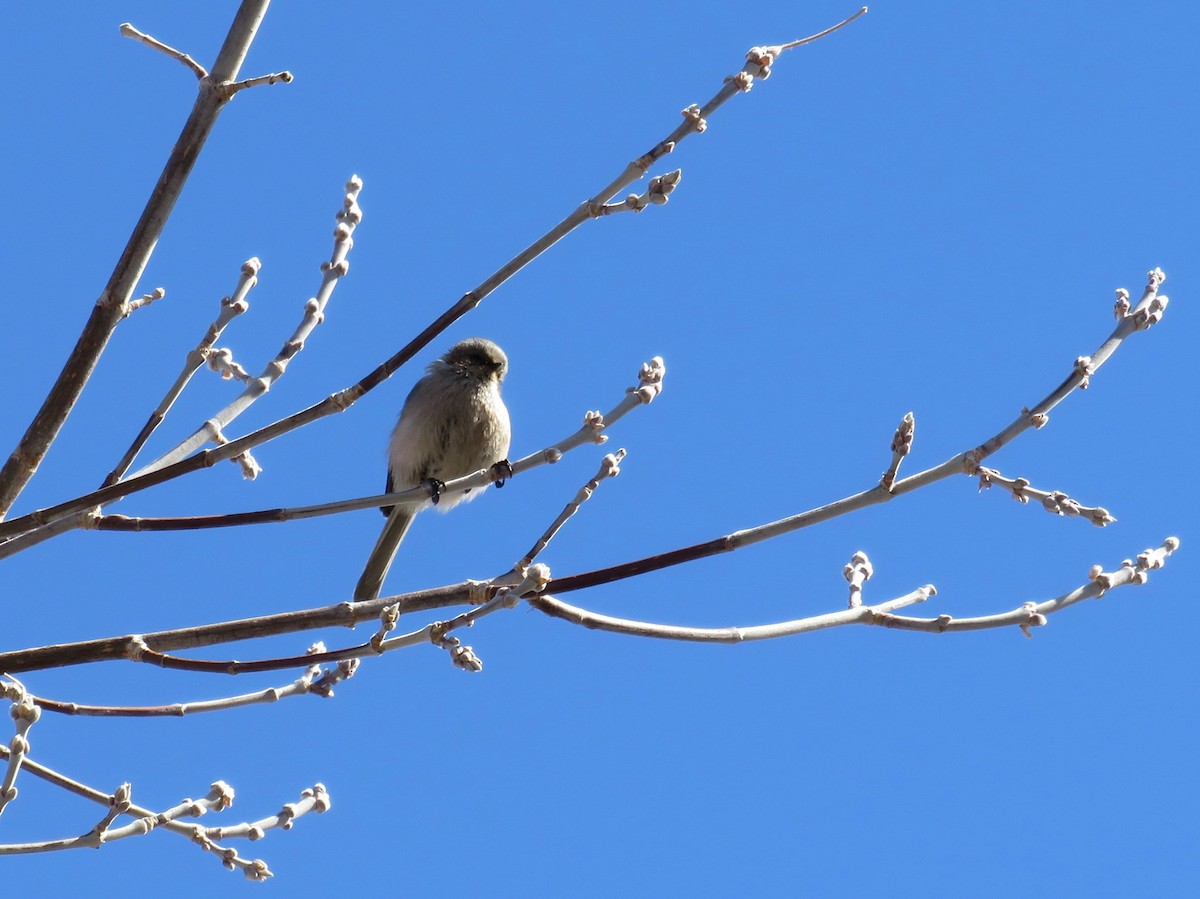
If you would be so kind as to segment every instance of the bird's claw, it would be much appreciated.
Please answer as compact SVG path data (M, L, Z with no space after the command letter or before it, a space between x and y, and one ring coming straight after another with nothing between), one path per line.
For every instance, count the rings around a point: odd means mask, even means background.
M424 478L421 483L428 492L433 505L439 504L440 497L445 488L445 483L439 479L435 478Z
M511 464L508 459L503 459L492 465L490 471L497 488L502 488L505 484L507 479L512 478L514 474Z

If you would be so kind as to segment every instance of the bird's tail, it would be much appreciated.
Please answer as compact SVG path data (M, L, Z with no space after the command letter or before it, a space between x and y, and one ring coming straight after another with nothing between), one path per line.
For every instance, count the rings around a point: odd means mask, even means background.
M370 555L354 591L354 601L363 601L377 598L380 594L384 580L400 544L404 538L415 516L416 510L399 506L394 506Z

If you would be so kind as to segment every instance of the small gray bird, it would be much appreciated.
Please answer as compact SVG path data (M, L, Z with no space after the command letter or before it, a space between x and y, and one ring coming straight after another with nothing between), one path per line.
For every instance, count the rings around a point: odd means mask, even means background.
M439 498L442 483L498 464L506 466L511 437L510 419L499 390L508 368L507 356L494 342L481 338L469 338L454 345L445 355L433 362L408 395L391 437L388 452L387 492L395 492L423 484L433 493L426 505L380 507L387 520L354 591L355 601L377 598L395 553L417 513L432 504L445 511L480 494L470 491Z

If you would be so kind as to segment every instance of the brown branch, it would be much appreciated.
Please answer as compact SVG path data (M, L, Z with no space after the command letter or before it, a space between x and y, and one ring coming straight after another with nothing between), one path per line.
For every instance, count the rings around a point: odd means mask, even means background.
M132 531L201 529L287 521L401 502L422 502L428 497L424 487L387 494L301 507L270 509L220 515L173 518L131 518L119 515L105 516L91 513L98 505L125 494L124 487L135 484L133 492L169 479L182 467L196 467L194 460L202 460L204 465L211 465L225 457L232 458L245 453L246 437L180 461L105 487L79 498L0 524L0 536L10 532L18 534L0 543L0 560L49 538L48 534L79 527L94 529ZM642 364L638 372L638 386L627 388L622 399L607 413L589 412L578 430L557 443L512 462L509 468L511 474L519 474L545 464L557 462L565 453L583 445L604 443L607 439L607 429L634 409L650 404L663 388L666 368L661 357L655 357ZM484 486L496 480L496 473L490 469L447 481L442 492L453 492ZM30 521L35 527L20 533Z
M444 630L470 623L510 588L501 582L469 582L389 597L153 633L121 636L0 653L0 671L14 673L117 659L141 660L148 649L158 653L335 626L349 626L377 619L389 605L404 613L469 604L478 607L447 622L434 624L413 633L387 641L395 648L428 640L427 630L441 626ZM817 616L818 624L807 623L794 633L858 621L862 614L874 618L863 623L937 632L999 626L994 615L984 619L959 619L951 626L949 615L933 619L911 619L898 616L881 617L892 604L924 601L933 588L922 588L909 595L872 607L860 605L829 616ZM1096 565L1089 575L1091 585L1038 606L1035 611L1044 615L1127 583L1144 583L1148 572L1163 566L1167 557L1180 547L1180 540L1171 536L1159 548L1146 551L1114 573L1105 573ZM243 663L187 663L176 666L209 671L236 665L241 671L264 670L331 661L365 655L365 645L293 658ZM561 593L636 575L652 568L635 568L651 560L641 560L626 565L540 583L541 591ZM696 629L636 623L636 627L672 628L677 632L640 634L712 642L739 642L748 639L742 628L703 629L699 636L680 636ZM527 601L544 612L578 622L605 618L543 595L528 597ZM1003 615L1003 624L1038 624L1024 607ZM593 626L622 632L621 619L611 619ZM653 557L653 561L665 560L684 551ZM779 625L766 625L764 629L796 625L789 621ZM698 546L721 544L720 540Z
M330 627L353 627L360 623L377 621L383 608L398 603L402 614L455 606L479 604L492 598L503 587L468 581L463 583L361 602L343 602L316 608L136 635L127 635L10 651L0 653L0 671L13 674L25 671L67 666L89 662L135 659L146 648L158 652L195 648L254 638L280 635ZM329 660L325 657L306 656L304 661Z
M604 203L646 174L655 162L673 151L681 140L693 133L702 133L706 128L706 118L736 94L749 91L755 78L768 78L773 60L785 49L805 41L787 45L751 48L741 71L727 79L721 89L702 107L690 107L683 111L684 122L648 152L627 165L624 172L472 290L465 294L401 349L353 385L304 410L218 448L203 451L160 470L113 485L103 490L35 513L42 517L27 517L24 527L10 529L0 525L0 539L61 516L112 500L239 455L260 444L332 414L344 411L369 391L378 386L462 316L480 304L494 290L584 222L602 214ZM24 453L25 439L0 474L0 515L7 512L19 491L32 475L62 422L60 418L38 453ZM5 488L6 478L18 477L10 469L20 470L20 482L13 488ZM29 430L40 433L42 413ZM80 382L69 400L73 404L83 386ZM102 333L105 343L111 331L111 326ZM212 78L221 71L219 59ZM221 83L226 84L232 76L226 76ZM70 405L62 410L63 420ZM123 298L133 289L131 284Z
M1147 329L1160 320L1168 298L1158 296L1157 289L1166 278L1160 268L1151 271L1140 302L1131 310L1123 309L1115 329L1092 356L1077 359L1071 374L1032 409L1024 409L1007 428L973 449L959 453L939 465L886 486L879 486L833 503L763 526L628 564L641 567L638 573L736 548L808 526L874 504L881 503L956 474L976 475L982 461L1031 427L1040 428L1049 421L1049 412L1076 389L1084 386L1114 351L1135 331ZM333 395L318 404L229 443L203 451L158 470L0 524L0 539L8 538L76 512L80 512L241 454L254 446L336 411L342 411L366 391L366 378L353 387ZM555 592L562 592L563 586L555 586Z
M199 81L199 93L192 110L134 230L69 357L36 416L0 472L0 517L6 514L34 474L79 397L118 323L125 315L136 284L147 265L167 219L226 101L217 88L237 76L270 0L243 0L209 75Z
M124 706L87 704L56 700L38 696L29 697L37 707L45 711L74 716L103 717L177 717L244 707L249 705L273 703L292 696L315 695L325 698L333 696L333 686L353 676L359 664L356 658L331 669L322 669L319 664L308 664L305 673L290 684L279 687L270 687L250 693L210 700L192 701L153 706ZM324 645L318 642L312 652L324 651ZM311 656L300 663L311 662ZM224 670L225 675L237 672ZM186 667L167 665L163 667Z
M1040 428L1048 422L1049 412L1077 388L1081 388L1131 333L1148 328L1159 320L1167 298L1158 296L1157 289L1166 278L1160 268L1148 272L1148 281L1139 304L1131 311L1127 308L1119 314L1116 328L1093 355L1076 360L1071 375L1032 409L1024 409L1009 426L979 446L956 455L937 466L887 485L881 483L875 487L822 506L767 524L735 532L715 539L583 574L554 579L547 590L557 593L598 585L733 550L801 529L873 505L883 503L940 480L959 474L978 475L981 462L1031 427ZM1101 509L1095 513L1101 518L1108 513Z
M956 455L940 465L894 483L889 490L881 485L835 502L772 523L609 568L557 579L548 584L547 591L561 593L633 576L760 542L912 491L954 474L977 474L983 458L1002 447L1029 428L1045 425L1049 410L1084 383L1132 332L1150 327L1160 319L1167 298L1156 295L1164 275L1155 268L1136 308L1119 308L1117 328L1085 364L1076 363L1070 376L1031 410L1024 410L1011 425L975 449ZM345 603L316 609L145 635L146 645L158 652L331 626L349 626L375 616L396 597L357 603ZM15 672L130 656L131 637L116 638L0 653L0 671ZM244 438L213 450L208 450L151 474L101 490L73 503L81 508L66 508L72 502L0 525L0 536L42 524L41 515L48 520L101 503L136 481L158 483L173 476L176 471L211 463L244 450ZM470 583L399 597L404 612L488 600L492 594L472 597ZM648 403L656 389L652 365L637 393Z

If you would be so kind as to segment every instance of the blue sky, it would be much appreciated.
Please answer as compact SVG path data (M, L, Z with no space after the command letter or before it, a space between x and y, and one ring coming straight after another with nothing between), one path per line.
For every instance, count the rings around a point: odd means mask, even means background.
M257 482L221 465L114 506L128 515L189 515L323 502L382 490L386 434L420 367L462 336L487 335L508 350L515 457L573 432L585 410L612 407L646 358L667 359L666 392L613 430L629 459L543 556L556 575L580 572L703 540L824 504L876 483L901 415L917 415L910 474L981 442L1054 387L1111 332L1114 288L1140 293L1147 269L1162 266L1171 303L1162 324L1129 340L1092 382L988 464L1117 515L1103 531L954 479L848 518L723 556L563 598L609 614L699 625L753 624L836 610L846 602L842 566L860 549L875 563L868 603L933 582L940 593L917 614L984 615L1060 594L1173 534L1184 547L1150 582L1057 614L1028 641L1014 630L937 637L857 627L731 648L648 641L586 631L523 608L488 618L465 636L486 664L481 675L458 672L432 647L367 663L335 696L173 721L40 720L31 733L33 758L103 790L132 780L135 802L162 809L222 778L239 791L225 824L266 816L317 780L329 787L334 809L239 850L266 859L289 896L395 888L414 896L461 889L479 896L744 895L1190 895L1197 887L1195 523L1198 147L1194 64L1200 15L1191 3L883 3L841 33L783 57L770 80L732 101L667 161L685 174L669 205L588 223L500 289L351 411L261 447ZM364 222L325 321L274 390L230 431L239 435L350 385L671 130L686 104L706 101L752 46L803 37L852 13L852 4L751 4L275 4L242 74L291 69L296 83L244 92L224 111L141 283L169 296L121 324L80 404L14 512L45 506L96 487L138 430L252 255L264 261L250 311L222 339L254 371L275 353L317 286L345 179L361 175ZM193 79L181 66L117 34L123 20L210 63L237 5L103 2L5 10L6 140L0 143L9 287L3 336L8 447L23 433L109 275L193 100ZM193 534L73 533L4 562L5 649L191 625L345 600L382 522L367 511L311 521ZM517 560L597 466L602 450L588 448L454 512L419 519L388 581L393 592L491 576ZM242 880L176 837L158 833L95 851L7 859L7 883L36 895L124 895L119 876L199 896ZM26 675L34 693L82 702L155 703L209 698L290 681L291 674L226 681L121 664ZM0 823L0 842L58 837L88 830L100 813L25 776ZM228 401L236 388L199 375L150 447L162 452ZM295 654L310 642L303 636L212 650L210 658ZM320 634L333 647L366 639L363 630Z

